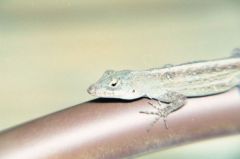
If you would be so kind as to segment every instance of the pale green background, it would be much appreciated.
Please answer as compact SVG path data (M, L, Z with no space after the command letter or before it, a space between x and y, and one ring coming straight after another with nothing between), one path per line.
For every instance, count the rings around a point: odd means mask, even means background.
M86 94L86 89L91 83L95 82L106 69L143 69L162 66L167 63L178 63L195 60L208 59L229 56L232 49L240 46L240 0L234 0L131 0L100 0L96 1L80 0L21 0L1 0L0 5L0 130L4 129L41 116L94 98ZM216 149L227 147L223 144L221 145L217 142L229 143L225 157L240 157L239 150L235 149L240 146L240 137L229 139L205 142L176 149L162 152L158 155L164 158L189 158L189 154L199 157L203 152L209 158L224 157L223 151Z

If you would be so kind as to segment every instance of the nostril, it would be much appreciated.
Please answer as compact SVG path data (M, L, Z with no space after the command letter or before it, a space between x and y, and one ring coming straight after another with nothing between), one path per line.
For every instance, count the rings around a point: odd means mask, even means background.
M87 90L89 94L94 94L95 92L95 88L92 84Z

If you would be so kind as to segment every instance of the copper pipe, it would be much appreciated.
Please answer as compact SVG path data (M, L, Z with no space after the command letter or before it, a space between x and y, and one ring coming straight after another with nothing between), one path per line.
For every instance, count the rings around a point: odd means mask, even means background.
M29 122L4 131L0 133L0 158L3 159L94 159L115 159L140 155L144 153L161 150L167 148L213 137L237 134L240 132L240 96L238 88L218 95L189 99L186 105L179 110L169 115L167 121L169 129L166 129L162 120L156 124L148 132L147 130L156 116L152 115L140 114L139 111L148 110L154 110L148 103L149 99L141 99L133 101L129 101L106 99L98 99L71 107L61 111L53 113Z

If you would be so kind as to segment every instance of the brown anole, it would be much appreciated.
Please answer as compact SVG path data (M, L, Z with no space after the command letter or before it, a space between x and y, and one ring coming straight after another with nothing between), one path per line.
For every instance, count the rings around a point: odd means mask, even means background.
M168 65L164 67L144 70L125 70L117 71L107 70L99 80L88 88L88 93L97 97L114 98L127 99L125 100L135 99L141 97L147 97L158 101L159 105L150 104L156 111L148 112L150 111L142 111L139 113L151 114L159 116L154 122L155 123L162 117L165 122L166 117L172 112L184 106L187 97L197 97L218 94L227 91L236 86L240 83L240 49L235 49L233 55L229 57L215 60L190 62L178 65Z

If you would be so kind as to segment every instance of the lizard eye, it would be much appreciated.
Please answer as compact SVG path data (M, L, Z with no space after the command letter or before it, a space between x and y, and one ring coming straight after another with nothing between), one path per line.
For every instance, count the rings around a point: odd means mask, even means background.
M113 87L117 86L118 82L118 80L117 79L113 79L110 83L110 86Z

